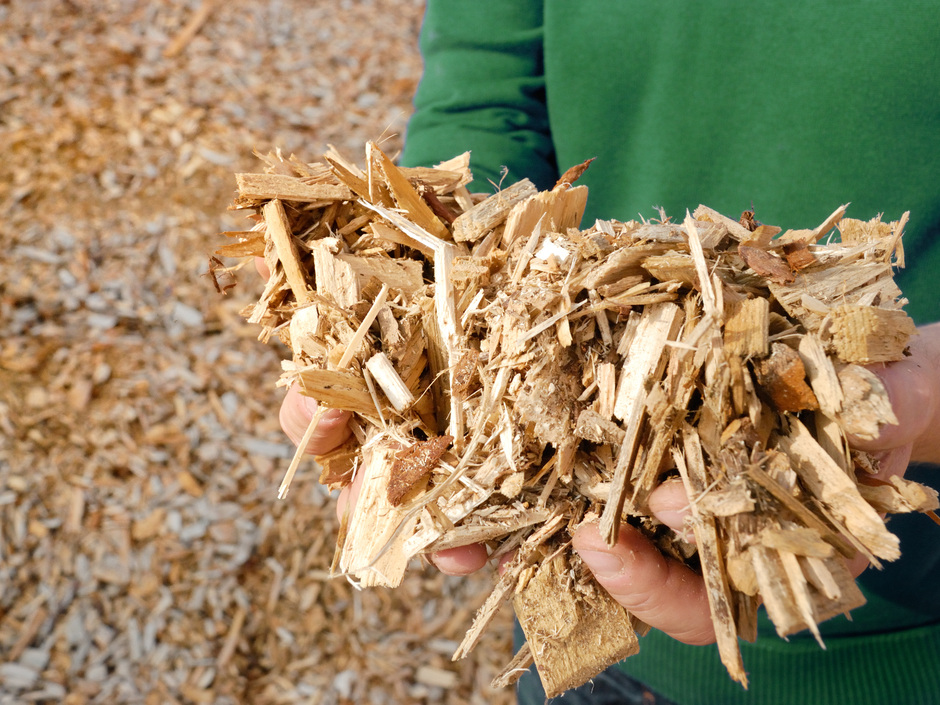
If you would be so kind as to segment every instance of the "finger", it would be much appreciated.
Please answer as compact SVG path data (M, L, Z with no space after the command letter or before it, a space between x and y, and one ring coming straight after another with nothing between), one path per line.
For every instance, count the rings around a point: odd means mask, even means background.
M913 448L911 444L907 444L900 447L878 453L875 456L878 462L878 471L875 475L876 479L887 480L894 476L903 476L910 462ZM860 479L864 483L864 476Z
M690 503L681 479L675 478L661 483L650 495L648 501L649 509L657 519L671 528L687 541L694 542L694 534L687 525L686 521L690 514Z
M868 558L863 554L859 552L853 557L846 560L846 566L854 579L856 578L864 572L871 564Z
M481 544L472 544L439 551L430 555L429 559L440 571L448 575L459 576L469 575L481 569L488 562L488 556L485 546Z
M357 503L361 488L364 474L360 472L355 474L354 481L341 490L337 501L336 508L337 518L341 520L343 516L347 511L351 514Z
M503 575L508 565L517 555L517 551L514 549L501 555L498 560L497 565L497 570L500 576Z
M679 562L664 557L652 543L636 529L626 525L621 528L617 543L609 548L600 535L596 524L585 524L576 531L573 538L573 545L599 582L616 601L643 621L680 641L690 644L705 644L714 642L715 638L703 578Z
M936 413L936 407L939 402L935 395L936 382L928 377L928 368L910 358L895 363L870 368L882 381L898 421L897 425L885 424L881 426L879 436L873 440L865 440L850 436L850 444L857 449L871 452L892 449L912 444L923 436L929 430Z
M427 556L436 568L447 575L462 576L471 574L481 569L488 561L488 552L483 544L471 544L463 546L436 552ZM363 480L364 474L360 472L356 474L352 483L341 490L336 507L337 516L341 521L343 514L347 511L351 514L357 503Z
M264 258L255 256L254 261L256 270L261 277L266 282L270 277L271 272L264 259Z
M279 418L282 429L295 445L299 444L317 409L317 402L301 393L295 384L289 388L280 408ZM351 433L348 424L350 412L332 409L326 411L321 417L306 450L308 454L320 455L329 452L347 440Z

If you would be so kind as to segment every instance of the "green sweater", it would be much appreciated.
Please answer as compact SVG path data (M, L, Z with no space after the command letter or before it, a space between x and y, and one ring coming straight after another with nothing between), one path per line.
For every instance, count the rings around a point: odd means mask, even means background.
M753 206L760 221L788 228L814 227L841 203L851 202L848 215L866 220L882 212L888 221L912 212L904 240L908 267L897 277L918 323L940 320L940 288L931 280L940 265L940 17L935 3L830 2L717 0L702 2L603 0L474 0L463 2L429 1L421 42L426 68L416 97L403 160L409 164L432 164L469 149L478 191L528 176L542 188L551 187L561 169L597 157L580 182L590 186L587 219L655 217L659 205L677 220L701 202L731 216ZM620 665L626 672L677 703L940 703L940 529L923 516L893 517L890 527L902 536L903 558L880 573L871 569L859 579L869 601L847 620L841 616L822 625L827 651L803 634L781 641L764 618L757 643L741 645L751 685L747 692L728 678L713 647L689 647L655 632L642 641L641 652ZM919 477L937 487L940 475L934 467Z

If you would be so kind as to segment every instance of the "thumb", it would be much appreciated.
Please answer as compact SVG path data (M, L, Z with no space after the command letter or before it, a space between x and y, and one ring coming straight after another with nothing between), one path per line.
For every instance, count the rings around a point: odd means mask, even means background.
M898 423L882 425L878 437L870 440L861 439L853 436L850 440L853 447L865 451L889 450L914 443L927 429L934 414L935 399L933 395L930 380L924 379L923 368L907 360L891 364L868 368L876 374L884 386Z
M879 436L872 441L850 437L850 444L857 449L870 452L887 451L911 445L913 461L935 462L940 455L940 323L919 328L918 333L910 340L910 355L902 360L887 364L873 365L868 368L881 379L898 422L896 426L889 424L881 427Z
M650 495L648 501L649 509L657 519L672 529L681 537L691 543L695 542L694 534L690 527L686 524L686 520L691 514L690 502L682 481L678 477L663 481Z
M573 546L599 582L617 602L644 622L687 644L705 644L714 642L715 638L703 578L678 561L665 558L654 545L639 531L628 525L622 526L616 544L609 548L599 533L597 524L589 523L579 527L573 537Z
M289 388L280 408L279 418L282 429L295 445L299 444L317 409L317 402L309 397L303 395L296 384ZM352 433L347 424L351 416L350 412L330 409L322 415L314 432L306 451L309 454L318 455L327 453L347 440Z
M443 573L453 576L462 576L471 574L481 569L488 562L488 555L485 545L477 543L441 550L429 555L429 560Z

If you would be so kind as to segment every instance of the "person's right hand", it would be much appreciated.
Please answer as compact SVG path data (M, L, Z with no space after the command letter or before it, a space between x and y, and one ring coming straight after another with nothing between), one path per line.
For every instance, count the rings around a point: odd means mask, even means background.
M315 400L300 393L296 385L291 385L280 406L279 419L283 431L294 444L298 446L319 406ZM323 413L305 450L309 455L323 455L335 449L350 437L351 431L348 425L352 413L331 408ZM465 575L475 572L484 566L489 558L486 549L481 543L436 552L428 557L442 572L451 575ZM337 503L337 514L340 518L346 510L347 504L352 503L350 508L355 506L361 484L361 474L357 479L341 491ZM254 261L257 272L265 282L270 276L270 270L262 257L255 257Z
M282 403L279 416L282 429L296 446L300 441L317 410L317 401L300 393L296 386L291 386ZM332 409L322 414L305 452L314 455L320 455L330 452L346 441L352 435L348 423L351 416L350 412ZM442 572L449 575L468 575L482 568L488 561L487 549L481 544L474 544L436 552L427 557ZM359 474L355 480L341 491L337 503L337 515L341 518L348 505L350 509L356 505L363 475Z
M296 385L291 385L280 407L279 420L283 431L294 444L298 445L318 408L318 404L313 398L303 395ZM330 408L323 413L306 449L307 454L322 455L330 452L346 441L352 435L348 423L351 416L350 412Z

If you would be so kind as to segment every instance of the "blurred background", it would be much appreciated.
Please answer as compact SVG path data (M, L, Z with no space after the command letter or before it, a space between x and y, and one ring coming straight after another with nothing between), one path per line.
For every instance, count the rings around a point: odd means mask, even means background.
M417 563L400 589L359 591L327 574L337 533L332 499L318 485L311 463L303 465L286 501L276 501L276 491L293 451L277 425L280 347L262 345L238 312L259 294L260 280L246 269L228 295L218 294L206 273L209 255L226 240L219 232L246 228L245 213L228 213L237 171L261 171L251 152L277 149L317 162L329 143L360 164L365 141L378 138L389 155L400 147L421 65L416 43L424 4L415 0L186 0L158 2L139 0L0 1L0 656L0 703L509 703L511 691L491 692L488 683L510 658L510 616L506 610L471 657L454 665L449 659L491 586L492 577L448 578Z

